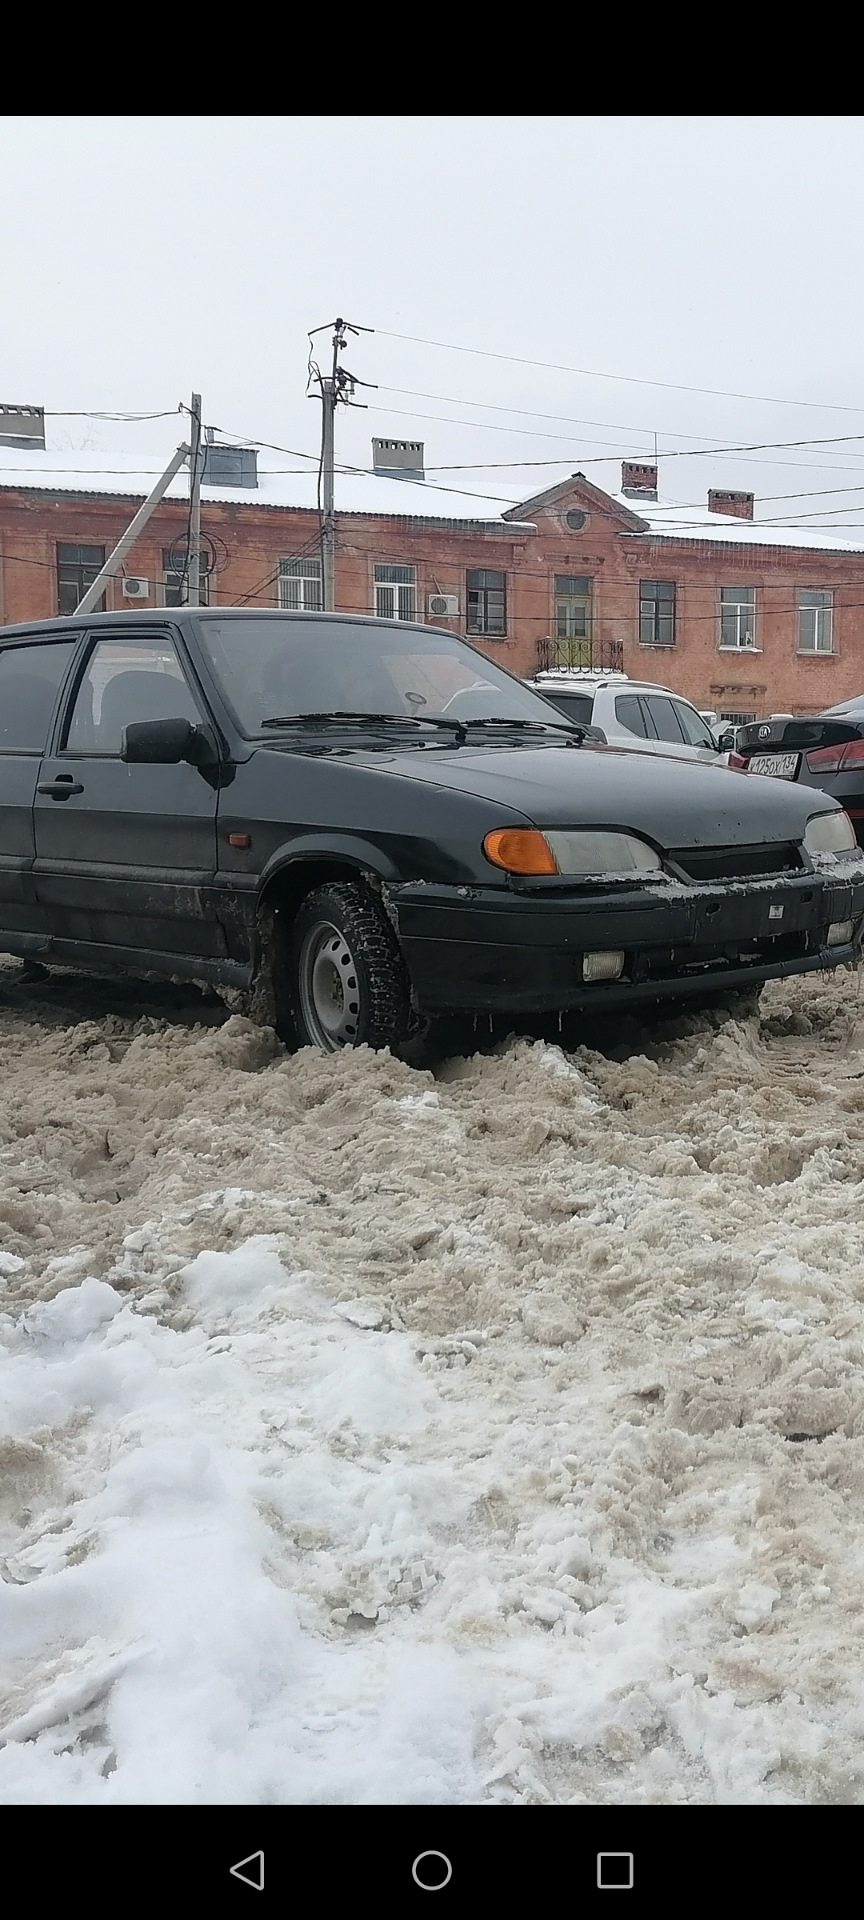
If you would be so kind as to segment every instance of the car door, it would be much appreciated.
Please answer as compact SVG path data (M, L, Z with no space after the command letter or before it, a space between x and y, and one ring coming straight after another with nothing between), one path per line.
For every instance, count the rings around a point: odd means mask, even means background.
M659 743L642 701L636 693L615 694L613 707L614 717L607 723L605 717L598 716L610 742L638 751L653 752L660 750Z
M44 909L36 894L33 871L35 856L33 809L37 779L59 693L75 653L76 639L49 634L31 643L12 642L0 650L0 948L13 952L35 951L47 945L47 924Z
M717 764L722 758L718 743L712 728L699 712L686 701L676 697L672 703L675 710L675 716L681 728L686 742L694 751L695 757Z
M717 754L703 722L699 722L699 744L691 740L689 730L685 730L681 715L685 712L693 712L698 722L699 716L682 701L677 700L669 694L651 692L640 695L642 705L646 712L649 726L656 735L660 752L673 757L680 757L690 760L701 758L716 762Z
M34 806L37 896L53 939L74 958L74 948L112 949L125 955L180 956L223 956L226 944L214 905L217 785L212 774L186 764L126 764L120 757L122 729L134 721L186 718L198 725L209 718L171 633L148 628L136 634L102 629L92 635L58 727L54 752L42 761Z

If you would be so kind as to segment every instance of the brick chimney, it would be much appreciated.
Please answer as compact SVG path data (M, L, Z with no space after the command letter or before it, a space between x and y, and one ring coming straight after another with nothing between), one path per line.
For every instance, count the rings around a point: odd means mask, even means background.
M707 502L709 511L752 521L754 516L754 494L744 491L709 489Z
M649 464L625 461L622 464L622 480L621 489L624 495L631 498L640 498L644 500L657 500L658 470L656 464Z

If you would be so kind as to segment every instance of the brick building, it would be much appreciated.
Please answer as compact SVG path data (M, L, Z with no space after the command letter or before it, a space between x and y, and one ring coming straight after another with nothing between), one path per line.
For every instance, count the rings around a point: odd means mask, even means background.
M625 462L620 493L607 494L579 473L514 506L423 478L419 443L378 442L375 471L337 475L336 605L341 610L433 619L463 631L511 670L526 676L547 663L610 666L674 687L700 707L739 719L779 711L812 712L864 690L864 547L821 530L811 533L755 520L752 494L712 491L704 510L659 503L656 467ZM5 447L0 454L0 621L5 624L70 611L159 475L162 460ZM209 446L201 510L206 562L202 591L212 602L313 609L321 605L321 567L315 477L250 449ZM180 474L106 593L109 609L171 603L182 589L189 475Z

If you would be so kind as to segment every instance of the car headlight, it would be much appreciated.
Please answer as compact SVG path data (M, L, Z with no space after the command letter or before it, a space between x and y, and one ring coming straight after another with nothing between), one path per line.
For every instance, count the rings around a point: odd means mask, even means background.
M853 852L857 845L856 835L848 814L841 808L813 815L807 823L803 843L805 850L810 854Z
M483 845L487 858L498 866L513 873L583 877L656 871L662 867L661 857L648 843L631 834L597 830L572 830L502 829L486 835Z

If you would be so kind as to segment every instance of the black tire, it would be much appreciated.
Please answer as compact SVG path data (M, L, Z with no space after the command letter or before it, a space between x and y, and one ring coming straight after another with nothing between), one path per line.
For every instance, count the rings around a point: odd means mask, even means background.
M406 970L392 929L381 906L361 884L335 881L317 889L304 900L291 926L287 957L287 988L297 1043L334 1051L362 1045L397 1050L406 1037L411 1024L410 990Z

